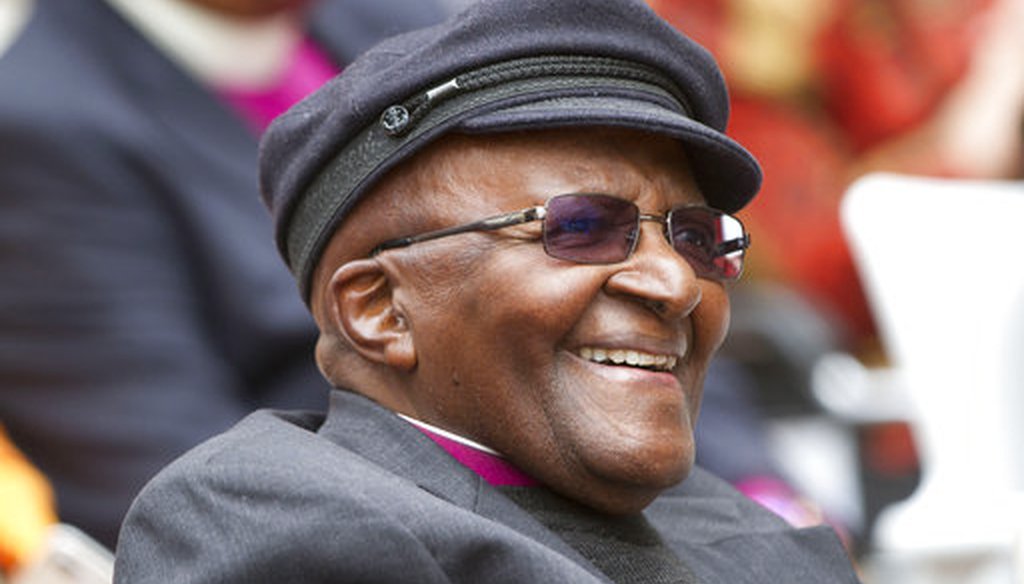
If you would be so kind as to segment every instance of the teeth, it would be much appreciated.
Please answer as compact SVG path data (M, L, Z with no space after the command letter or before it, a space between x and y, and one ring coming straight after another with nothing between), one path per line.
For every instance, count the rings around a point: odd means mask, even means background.
M584 359L598 363L611 363L617 365L626 365L666 371L674 369L678 361L677 356L661 354L652 354L635 350L605 349L590 347L584 347L579 350L579 356Z

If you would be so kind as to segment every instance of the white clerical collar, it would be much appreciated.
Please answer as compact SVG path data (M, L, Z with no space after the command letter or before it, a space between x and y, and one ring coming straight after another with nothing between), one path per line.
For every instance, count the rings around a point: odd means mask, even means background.
M284 13L267 18L248 20L233 18L184 0L106 0L109 4L140 30L140 32L188 72L207 84L240 88L261 89L273 84L290 63L293 52L302 39L303 32L297 13Z
M16 39L31 13L33 6L31 0L3 0L0 4L0 57L5 52L9 45L13 43Z
M503 457L500 453L488 447L478 443L472 440L426 423L411 417L395 412L399 417L416 426L429 432L471 448L498 457Z

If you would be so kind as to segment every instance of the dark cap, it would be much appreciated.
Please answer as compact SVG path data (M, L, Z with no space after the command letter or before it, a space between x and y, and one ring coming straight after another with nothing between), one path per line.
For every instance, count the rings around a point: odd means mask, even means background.
M754 157L723 133L728 119L728 99L722 75L709 53L653 13L641 0L480 0L440 25L389 39L369 50L325 86L275 121L262 139L260 166L262 195L273 216L278 247L298 281L303 298L308 300L310 279L323 248L355 203L387 172L442 135L449 132L477 133L590 126L616 126L650 131L675 137L684 143L696 179L710 205L731 213L741 208L757 193L762 175Z

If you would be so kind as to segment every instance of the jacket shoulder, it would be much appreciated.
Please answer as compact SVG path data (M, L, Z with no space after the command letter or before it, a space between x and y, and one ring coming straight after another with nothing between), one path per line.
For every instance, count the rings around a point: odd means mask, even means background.
M858 580L847 552L832 528L825 526L796 529L772 512L744 496L723 480L700 468L696 468L680 486L668 491L648 508L647 513L672 548L691 565L702 582L720 582L732 584L755 584L763 582L786 582L790 584L817 584L821 582L856 584Z
M412 566L424 574L424 582L445 581L429 550L398 521L391 519L376 493L392 491L394 478L352 453L319 437L314 430L322 418L313 414L287 414L265 411L252 414L227 432L196 447L160 472L139 494L128 513L119 537L115 567L115 582L334 581L400 581Z

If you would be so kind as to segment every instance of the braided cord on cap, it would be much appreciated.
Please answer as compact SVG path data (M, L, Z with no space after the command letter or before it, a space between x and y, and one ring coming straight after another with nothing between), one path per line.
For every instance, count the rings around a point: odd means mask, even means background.
M390 135L399 136L407 132L434 107L443 101L458 94L525 79L552 77L603 77L619 79L630 79L655 85L669 92L682 107L687 116L692 114L684 94L665 76L646 66L613 58L572 55L568 56L547 56L524 58L497 63L463 74L413 97L404 103L390 106L383 112L380 123Z
M681 91L666 77L643 65L604 57L570 56L543 56L499 63L466 73L415 96L403 103L386 108L379 119L365 128L323 168L296 204L288 221L285 251L289 266L296 278L303 298L308 301L312 274L317 260L337 224L347 214L370 184L393 166L463 119L477 113L553 97L597 90L639 96L689 116L688 106Z

